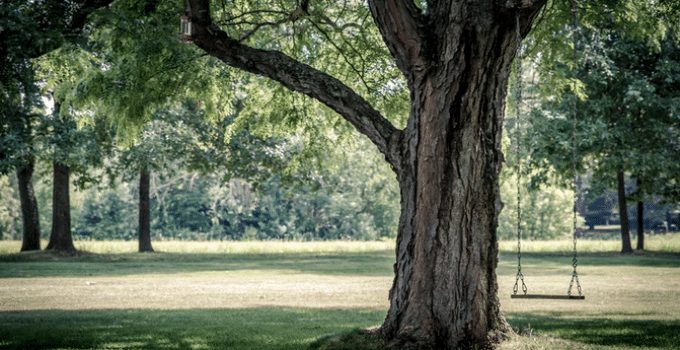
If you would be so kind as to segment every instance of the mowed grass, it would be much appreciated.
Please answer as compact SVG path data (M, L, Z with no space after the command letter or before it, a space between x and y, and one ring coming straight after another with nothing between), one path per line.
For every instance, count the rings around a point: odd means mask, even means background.
M392 280L394 242L155 242L157 253L137 254L135 242L76 242L76 247L87 252L74 257L62 257L43 252L17 254L19 242L0 242L0 349L304 349L327 337L381 324L388 306L387 296ZM500 346L504 349L680 349L680 252L680 235L650 236L647 245L655 251L631 256L619 256L617 241L581 241L580 274L587 300L581 301L510 300L516 265L512 242L501 242L502 253L498 269L501 303L507 319L518 333ZM571 271L568 241L524 242L523 271L531 293L566 293Z

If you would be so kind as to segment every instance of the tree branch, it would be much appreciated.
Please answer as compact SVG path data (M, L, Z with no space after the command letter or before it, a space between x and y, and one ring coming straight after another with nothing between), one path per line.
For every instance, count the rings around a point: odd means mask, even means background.
M546 2L543 0L497 0L497 4L502 7L509 9L527 9L534 8L542 6Z
M38 29L42 36L49 37L53 34L58 34L63 39L69 41L75 41L80 35L86 23L87 17L98 9L105 7L111 4L114 0L80 0L66 6L62 0L39 1L32 5L32 18L35 23L40 24ZM62 40L46 40L45 43L29 53L26 57L33 58L37 58L56 49L62 45ZM70 19L67 21L53 20L59 18Z
M77 2L77 8L69 24L69 29L72 33L69 34L79 34L85 24L87 18L90 14L99 9L105 7L109 6L114 0L86 0Z
M425 17L420 13L420 9L410 0L369 0L369 6L373 17L388 48L395 59L398 67L406 77L410 85L414 80L413 74L426 68L424 52L426 45L425 25L426 25Z
M194 29L192 37L194 43L209 54L221 60L228 65L237 68L275 80L290 90L302 93L323 103L338 113L358 130L372 141L391 163L396 164L396 153L390 149L391 141L400 131L396 128L363 98L337 79L308 65L295 60L281 52L264 50L249 47L230 37L223 31L211 23L209 4L209 0L190 0L188 10Z

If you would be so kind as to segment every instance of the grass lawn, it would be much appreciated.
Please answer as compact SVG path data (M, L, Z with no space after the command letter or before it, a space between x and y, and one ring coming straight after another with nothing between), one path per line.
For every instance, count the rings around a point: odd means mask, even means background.
M71 258L54 256L43 252L16 254L19 242L0 242L0 349L306 349L324 337L380 324L388 307L387 294L392 278L393 242L331 242L317 243L245 242L156 242L157 254L133 254L135 244L128 242L76 242L77 248L92 252ZM509 322L519 332L500 346L505 349L680 349L680 235L649 236L649 247L655 251L633 256L619 256L616 242L582 241L579 271L587 300L581 301L510 300L509 296L514 282L515 259L512 242L501 242L502 253L498 271L502 307ZM527 242L523 265L530 292L564 293L570 278L570 262L568 241Z

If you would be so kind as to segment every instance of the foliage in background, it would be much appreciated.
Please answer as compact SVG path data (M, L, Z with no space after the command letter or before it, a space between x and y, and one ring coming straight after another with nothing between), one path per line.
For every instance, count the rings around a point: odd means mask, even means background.
M581 58L574 72L575 76L582 84L580 93L584 96L575 101L577 96L570 92L559 95L553 95L531 114L526 141L530 146L532 167L538 171L536 178L543 181L548 173L554 171L566 178L573 176L572 165L576 166L579 173L592 173L591 190L600 193L616 184L616 172L626 172L641 180L641 185L636 194L640 198L657 193L671 202L677 200L680 171L677 158L680 153L680 98L680 46L674 32L667 32L665 37L653 42L628 39L623 33L603 30L593 33L585 31L584 35L590 39L588 50ZM571 134L575 128L575 160L571 159L572 147ZM577 122L572 121L575 109Z
M392 171L380 161L380 154L367 148L367 142L354 139L346 151L329 150L321 166L292 168L281 174L262 164L268 157L267 152L278 151L279 162L284 163L287 157L294 157L285 148L300 146L289 142L270 148L250 145L251 138L233 138L231 142L243 144L231 145L241 154L233 160L245 160L251 167L224 167L209 173L185 170L181 163L172 162L162 171L152 174L151 190L152 198L152 233L156 239L249 240L255 239L316 240L344 239L369 240L395 236L399 212L398 190ZM99 240L114 239L135 240L137 223L131 219L137 216L137 182L132 181L117 181L74 191L72 197L74 235L78 238ZM525 192L524 226L525 238L540 239L569 235L571 196L569 191L549 186L537 191ZM514 197L516 189L510 168L506 167L502 179L501 191L506 204L499 220L499 237L511 240L515 234ZM51 180L46 172L38 170L42 177L36 179L36 193L41 206L41 219L48 226L50 222ZM102 171L93 171L90 176L104 179ZM0 185L0 192L12 193L12 188ZM8 228L11 222L4 219L0 225ZM19 215L17 206L10 209L13 215Z
M543 186L539 188L532 188L528 178L524 178L521 182L522 208L522 238L531 240L560 238L569 237L572 232L572 217L573 191L559 186ZM499 217L498 235L500 239L514 239L517 234L516 175L510 171L504 171L501 178L501 195L504 200L504 206Z
M330 239L375 239L395 235L398 216L396 185L390 170L377 161L377 152L365 157L357 157L353 160L341 153L330 152L326 162L334 164L327 168L297 168L301 173L290 173L286 179L263 166L259 169L262 173L252 176L258 182L245 180L239 173L231 174L221 171L203 175L198 172L176 169L172 172L165 171L152 176L152 231L157 238L196 239L289 239L293 240ZM134 239L136 224L128 220L109 229L104 226L125 215L134 215L134 185L121 184L115 190L97 194L95 188L87 191L81 214L76 220L75 234L97 239L117 238ZM249 159L252 167L264 159ZM353 152L360 152L361 142L352 148ZM111 213L110 207L118 208L120 214ZM87 229L87 227L103 227L100 229ZM295 177L308 180L299 181Z
M0 176L0 240L5 239L19 239L21 233L20 229L21 223L19 196L16 189L16 181L14 176Z

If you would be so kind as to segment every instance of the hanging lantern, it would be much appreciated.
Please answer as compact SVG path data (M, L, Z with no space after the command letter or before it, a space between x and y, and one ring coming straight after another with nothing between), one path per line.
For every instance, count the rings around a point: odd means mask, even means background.
M189 16L181 16L180 18L181 22L180 23L181 25L180 40L187 42L192 41L192 23Z

